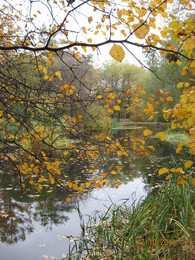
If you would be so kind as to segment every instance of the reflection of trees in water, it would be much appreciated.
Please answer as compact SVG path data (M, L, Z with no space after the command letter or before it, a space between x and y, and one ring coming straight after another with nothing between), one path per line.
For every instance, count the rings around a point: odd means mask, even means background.
M58 225L67 222L68 218L66 213L69 212L74 208L74 204L68 205L65 201L66 195L62 190L60 195L55 188L53 192L40 194L40 196L34 195L28 196L24 198L25 202L21 202L22 198L20 195L19 197L16 190L16 195L13 190L0 193L0 213L1 211L0 220L0 238L1 242L9 244L14 244L19 241L23 241L26 239L26 235L32 233L34 230L34 221L39 222L43 226L48 228L52 231L52 225ZM75 202L79 198L75 198ZM15 195L15 199L13 199L14 195Z
M0 213L1 211L0 220L0 237L1 241L6 243L9 244L16 244L19 240L24 241L26 237L26 234L30 234L33 230L32 220L33 218L32 210L29 204L27 207L24 203L18 202L11 198L8 194L4 193L1 193L0 198Z
M84 194L79 198L73 196L71 204L68 204L64 201L69 194L69 190L63 190L59 187L55 186L51 187L45 183L42 192L40 193L28 191L22 196L14 178L8 178L9 174L1 174L0 183L1 190L5 190L0 195L0 240L5 243L10 244L14 244L20 241L24 241L27 234L30 234L34 229L33 221L39 222L44 227L51 229L53 225L58 225L63 224L68 221L67 213L71 211L79 201L87 198L92 190L86 190ZM158 142L157 140L153 140L153 144L156 148L156 151L151 152L151 158L142 158L132 154L131 158L123 157L118 157L116 153L114 153L109 155L101 150L97 160L90 158L84 160L77 158L73 161L67 163L63 173L62 178L67 182L67 178L72 181L76 179L84 183L92 178L102 174L104 171L108 173L106 177L112 185L117 179L123 183L127 183L138 177L142 177L146 185L146 190L151 181L156 182L161 181L164 177L157 174L158 169L166 162L166 165L171 162L170 157L175 154L175 147L167 142ZM122 166L122 170L115 175L110 174L111 171L116 169L116 166ZM93 168L93 173L86 172L89 167Z

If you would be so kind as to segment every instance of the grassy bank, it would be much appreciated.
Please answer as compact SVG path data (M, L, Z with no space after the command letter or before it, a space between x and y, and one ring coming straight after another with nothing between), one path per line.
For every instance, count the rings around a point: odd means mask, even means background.
M79 241L74 241L73 245L70 250L69 255L66 259L155 259L195 259L195 214L194 209L195 203L195 192L193 187L190 183L184 186L179 186L174 183L163 185L156 195L149 194L145 200L137 204L129 205L125 204L108 210L98 221L94 218L90 218L86 226L82 225L82 236Z
M170 142L171 143L179 143L184 142L186 145L189 140L189 137L182 131L173 131L169 129L166 132L165 130L166 137L166 141Z

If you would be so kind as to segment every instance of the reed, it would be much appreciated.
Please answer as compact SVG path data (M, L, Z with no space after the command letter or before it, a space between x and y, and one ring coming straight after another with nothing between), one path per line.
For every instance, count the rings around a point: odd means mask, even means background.
M179 186L174 182L168 184L164 184L155 195L149 194L144 201L135 202L130 205L127 202L120 206L112 205L105 214L99 217L97 215L88 218L88 222L82 225L82 236L73 243L66 259L155 259L195 259L195 216L194 212L195 200L195 191L190 181L186 186ZM81 211L79 215L83 223Z

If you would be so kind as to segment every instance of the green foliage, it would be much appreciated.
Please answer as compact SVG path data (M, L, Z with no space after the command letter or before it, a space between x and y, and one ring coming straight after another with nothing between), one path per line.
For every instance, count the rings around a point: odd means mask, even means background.
M99 105L94 104L90 106L89 106L87 110L87 112L83 117L84 126L83 126L90 135L94 133L101 133L99 132L107 133L110 131L111 125L111 120L107 112L103 107Z
M100 71L100 76L101 80L100 83L100 87L104 88L109 87L114 91L119 90L125 90L133 86L134 85L142 85L146 81L148 76L148 72L141 68L129 63L128 61L121 63L113 61L109 62L105 62L102 67Z

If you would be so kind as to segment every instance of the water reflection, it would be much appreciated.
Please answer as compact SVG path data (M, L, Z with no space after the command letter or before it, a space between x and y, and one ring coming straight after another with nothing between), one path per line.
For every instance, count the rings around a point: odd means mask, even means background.
M153 143L157 150L152 153L150 158L142 157L138 157L132 154L131 158L119 157L114 154L110 155L102 154L97 161L83 160L77 159L66 164L63 177L69 176L70 180L78 179L81 183L92 179L95 175L100 175L110 169L115 169L117 165L122 166L122 170L116 175L107 174L107 177L111 183L110 187L102 189L90 190L84 192L81 197L73 197L71 204L67 204L65 200L69 192L58 187L51 188L46 182L43 186L42 193L30 192L27 190L25 194L21 194L18 183L11 173L1 173L0 184L0 239L2 243L0 249L2 256L5 255L5 259L42 259L40 255L53 255L58 259L62 258L61 254L68 250L68 239L59 242L57 238L59 234L64 235L79 235L80 229L80 222L75 208L79 205L81 212L87 214L92 214L93 211L98 210L102 211L109 207L112 202L122 203L123 199L127 199L131 198L130 201L147 193L151 180L154 182L161 182L163 177L158 177L157 171L166 161L166 165L171 163L171 159L175 152L175 147L166 142L160 143L154 138ZM112 185L116 180L120 180L122 184L118 189L112 189ZM131 194L136 191L136 197L132 198ZM39 239L37 236L37 230L42 230L39 235ZM29 257L29 249L33 254ZM7 245L16 245L8 248ZM43 248L39 245L48 245ZM18 250L22 247L22 253ZM87 172L86 169L93 170Z
M9 244L16 244L19 240L24 241L26 237L26 234L30 234L33 230L33 226L32 221L33 223L32 211L31 207L26 206L26 204L24 208L24 203L23 203L16 201L9 196L10 195L5 192L1 192L0 195L0 213L1 211L0 220L0 236L1 242Z

